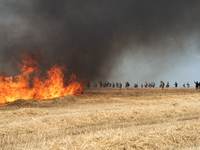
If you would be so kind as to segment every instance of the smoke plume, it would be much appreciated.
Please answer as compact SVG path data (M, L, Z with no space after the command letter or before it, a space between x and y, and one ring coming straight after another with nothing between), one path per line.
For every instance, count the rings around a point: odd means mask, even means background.
M117 80L121 79L124 74L120 74L120 70L129 73L128 80L134 74L136 80L141 82L145 79L153 80L158 74L163 75L166 69L172 70L177 66L179 61L189 54L188 44L197 46L191 50L197 55L199 46L198 44L200 29L200 1L196 0L178 0L174 1L164 0L127 0L123 1L119 0L83 0L85 1L75 0L71 1L67 0L42 0L38 1L32 0L27 1L13 0L2 0L0 3L0 41L1 45L0 50L0 66L1 72L6 72L11 75L17 72L16 66L8 62L19 61L18 54L26 50L42 51L42 61L41 69L46 71L52 64L65 65L69 71L74 73L81 78L85 77L91 80L101 80L112 79Z

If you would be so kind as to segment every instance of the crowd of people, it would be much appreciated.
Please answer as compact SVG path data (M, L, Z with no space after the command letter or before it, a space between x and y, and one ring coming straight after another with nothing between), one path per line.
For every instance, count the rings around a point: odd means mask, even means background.
M120 82L110 82L104 81L106 82L99 81L99 86L98 86L97 82L92 82L92 87L91 84L88 80L87 88L88 86L88 88L93 87L98 88L96 87L105 88L120 88L121 90L122 86L122 83ZM153 88L155 87L155 83L153 82L148 83L148 82L143 83L145 84L141 84L141 88L144 88L142 87L146 88L148 87ZM162 81L160 81L160 83L159 87L163 89L164 87L168 88L170 87L170 83L168 81L165 86L165 83ZM196 81L196 82L194 81L196 89L200 88L200 82ZM188 82L186 83L184 83L183 86L185 88L187 87L188 88L190 87L190 83ZM130 87L130 83L128 82L125 83L125 88L129 88ZM174 84L175 89L176 88L178 88L178 84L176 81ZM138 87L138 84L136 83L135 82L133 87L136 88Z
M106 81L104 82L100 81L99 83L99 87L102 88L122 88L122 83L120 82L114 82L116 83L112 82L108 82ZM92 82L92 86L96 88L98 87L97 83L96 82ZM129 82L126 82L125 84L125 88L126 86L127 88L130 86ZM91 86L89 80L87 86L89 89Z

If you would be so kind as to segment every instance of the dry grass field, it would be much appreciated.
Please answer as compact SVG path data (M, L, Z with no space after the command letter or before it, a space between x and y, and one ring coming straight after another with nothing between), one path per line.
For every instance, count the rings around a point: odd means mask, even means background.
M35 150L43 150L86 149L95 150L102 149L165 149L167 150L172 149L182 150L191 149L200 149L200 90L182 88L175 89L175 88L164 89L154 88L143 89L139 88L122 89L100 88L86 89L82 95L76 96L68 95L62 98L58 98L47 100L38 100L34 99L29 101L24 100L20 100L0 106L0 149L4 150L22 150L26 149Z

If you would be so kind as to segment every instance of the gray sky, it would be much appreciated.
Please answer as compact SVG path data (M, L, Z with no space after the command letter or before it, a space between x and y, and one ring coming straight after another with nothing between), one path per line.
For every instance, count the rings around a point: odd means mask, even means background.
M133 83L141 83L154 81L158 85L160 80L169 81L173 85L176 80L181 88L183 83L190 82L192 86L195 79L200 81L200 73L199 69L200 61L199 43L200 39L200 1L196 0L161 0L109 0L111 1L103 0L89 0L81 1L75 0L71 1L65 0L39 0L41 1L31 0L27 1L23 0L0 0L0 71L12 75L19 73L15 65L15 61L20 61L19 52L23 52L27 50L37 51L42 49L42 60L39 68L44 71L50 68L53 64L66 65L68 70L68 74L75 73L80 78L86 77L92 81L119 81L123 82L128 81L133 85ZM90 56L87 59L86 55Z

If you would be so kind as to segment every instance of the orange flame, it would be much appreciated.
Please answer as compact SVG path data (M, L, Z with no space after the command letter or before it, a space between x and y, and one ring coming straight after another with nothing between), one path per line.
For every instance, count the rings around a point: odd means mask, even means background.
M14 101L18 99L30 99L34 98L39 99L45 99L49 98L62 97L68 94L78 95L82 93L83 89L84 86L76 81L76 75L72 74L70 79L69 80L69 84L68 86L64 86L64 75L62 71L66 68L55 65L48 71L47 72L47 79L42 79L37 75L36 74L33 78L32 85L32 89L30 85L31 76L31 72L32 73L37 70L38 66L39 68L38 62L40 59L40 55L39 53L36 55L31 52L25 52L27 53L21 55L23 64L25 65L18 64L20 63L17 64L19 68L22 72L22 74L14 76L14 82L12 77L5 77L5 75L4 74L0 74L0 104L4 104L5 103Z

